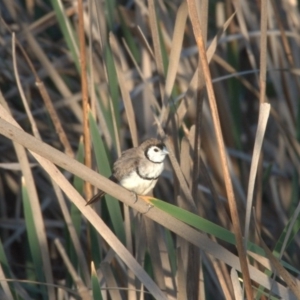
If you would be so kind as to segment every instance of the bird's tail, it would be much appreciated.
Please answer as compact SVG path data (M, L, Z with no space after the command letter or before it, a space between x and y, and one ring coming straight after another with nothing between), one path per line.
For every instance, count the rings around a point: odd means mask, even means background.
M102 197L107 193L103 191L101 189L99 192L90 199L87 201L86 206L96 202L102 198ZM112 181L116 183L119 183L117 179L114 175L112 175L108 178Z
M106 193L104 191L100 190L97 194L95 194L92 198L87 201L86 206L96 202L102 198Z

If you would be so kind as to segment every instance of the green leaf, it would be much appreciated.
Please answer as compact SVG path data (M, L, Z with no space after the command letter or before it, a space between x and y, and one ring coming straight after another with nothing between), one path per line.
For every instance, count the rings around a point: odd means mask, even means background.
M69 21L69 20L64 11L59 0L51 0L52 5L54 9L57 19L64 37L65 42L67 43L68 47L71 52L72 56L78 71L80 70L80 66L78 58L78 41L76 40L77 36L74 32L72 25Z
M46 281L43 271L43 261L37 233L34 221L34 216L29 197L26 185L22 184L22 196L24 212L25 220L26 230L31 257L35 271L35 274L37 281L44 282ZM45 285L40 285L40 291L44 297L43 298L47 297L47 291Z
M119 7L118 12L119 15L121 28L124 36L124 38L132 55L137 63L139 64L140 62L140 53L136 44L135 39L125 22L123 17L121 9Z
M2 242L0 237L0 261L1 267L3 271L5 278L4 278L0 279L2 280L6 280L4 279L6 278L13 278L8 261L6 256ZM19 299L19 298L14 291L13 283L12 282L8 282L8 285L12 294L14 299Z
M227 242L231 244L236 245L235 237L233 233L226 229L216 224L190 212L178 207L155 198L149 200L154 206L171 215L181 221L205 233L212 235L221 240ZM247 249L259 255L266 257L264 250L260 247L253 243L248 242ZM296 273L300 275L300 271L288 264L282 261L283 266Z
M105 3L105 10L106 20L110 31L113 31L114 25L115 27L114 16L116 8L116 1L114 0L106 0Z
M66 225L65 230L66 247L68 255L72 264L76 268L80 267L78 258L68 230ZM71 202L70 209L70 216L74 227L78 237L81 235L82 215L81 213L73 202ZM78 192L82 195L84 188L84 181L80 178L74 175L73 185ZM76 157L77 161L84 163L84 155L83 144L81 140L78 145L78 149ZM69 273L67 276L66 285L71 289L74 283L72 278Z
M102 297L101 290L98 277L97 276L96 270L95 269L93 261L92 263L92 273L91 277L92 281L92 285L93 299L96 300L100 300L104 299Z
M96 159L99 173L108 178L111 174L111 170L107 154L101 137L99 134L98 128L94 118L90 112L89 114L89 121L94 149ZM106 195L106 203L108 210L110 219L112 223L113 229L115 233L122 242L125 245L125 232L123 224L123 220L119 202L114 198L109 195Z
M111 48L107 45L105 49L105 61L107 69L108 79L108 84L111 97L112 101L113 111L111 111L111 118L115 119L116 121L117 128L120 128L120 124L119 105L120 94L119 89L119 84L115 66L112 53ZM117 134L115 133L114 135L116 140L116 138Z

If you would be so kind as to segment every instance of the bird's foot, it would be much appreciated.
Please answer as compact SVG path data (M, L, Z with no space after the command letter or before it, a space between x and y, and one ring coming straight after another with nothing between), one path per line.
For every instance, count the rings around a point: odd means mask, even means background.
M148 208L146 212L142 213L145 214L149 212L149 211L153 206L151 202L149 201L154 198L152 197L154 196L149 196L139 195L140 198L144 200L147 204Z
M147 210L141 214L147 214L149 211L153 206L152 204L148 204L147 206Z
M133 192L132 191L134 199L134 205L137 201L139 197L140 198L144 200L147 204L148 208L146 212L142 213L145 214L153 207L153 206L151 202L149 201L154 198L152 197L154 196L149 196L139 195Z
M132 192L134 199L134 205L138 200L138 195L136 193Z

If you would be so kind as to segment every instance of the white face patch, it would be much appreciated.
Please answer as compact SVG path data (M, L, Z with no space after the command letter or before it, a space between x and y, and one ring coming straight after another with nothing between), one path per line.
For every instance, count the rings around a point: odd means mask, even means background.
M146 151L146 155L149 160L155 163L159 163L163 162L165 158L168 153L167 149L165 147L161 149L160 147L156 146L150 146Z

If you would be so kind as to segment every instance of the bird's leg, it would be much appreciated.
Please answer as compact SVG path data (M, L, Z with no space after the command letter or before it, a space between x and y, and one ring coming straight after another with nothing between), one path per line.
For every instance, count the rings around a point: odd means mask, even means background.
M142 199L147 203L148 207L147 211L142 214L146 214L153 206L151 202L149 201L154 198L152 197L154 196L151 196L139 195L133 192L132 192L135 199L134 201L134 205L137 201L139 197L140 198Z
M146 214L153 206L151 202L149 201L154 198L152 197L154 196L150 196L140 195L138 196L145 201L148 205L148 207L147 211L142 214Z

